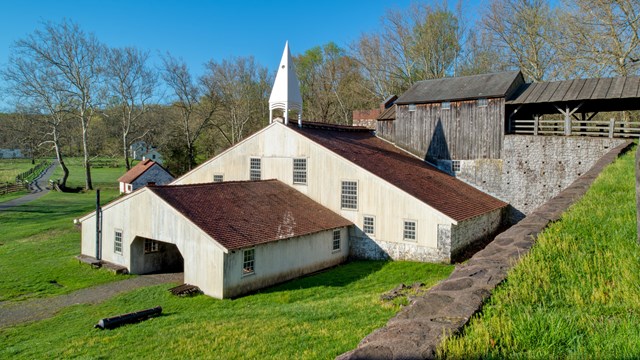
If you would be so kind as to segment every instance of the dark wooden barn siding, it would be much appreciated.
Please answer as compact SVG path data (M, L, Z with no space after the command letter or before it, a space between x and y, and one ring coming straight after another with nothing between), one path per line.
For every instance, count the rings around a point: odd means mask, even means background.
M396 121L384 122L379 121L377 129L378 135L423 158L452 159L457 160L491 158L501 158L501 152L504 130L504 98L499 98L489 99L487 107L477 107L477 100L452 102L449 110L441 110L441 103L418 104L415 111L410 112L407 105L397 105Z

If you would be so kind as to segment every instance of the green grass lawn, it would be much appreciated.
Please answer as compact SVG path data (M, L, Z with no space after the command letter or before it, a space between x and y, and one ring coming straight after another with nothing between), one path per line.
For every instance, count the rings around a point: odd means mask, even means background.
M31 169L31 168L36 165L32 165L30 159L0 159L0 184L7 182L11 183L15 183L16 176Z
M110 188L117 189L119 185L117 181L118 178L126 173L126 170L123 165L119 167L111 167L107 166L101 167L92 167L91 172L92 181L94 189L99 188L103 189ZM65 164L69 170L69 177L67 181L67 187L72 188L83 188L85 184L85 175L83 163L83 158L77 157L65 158ZM103 159L93 159L97 164L102 163L118 163L121 161L105 158ZM62 170L58 165L51 178L52 179L58 179L62 177ZM136 163L135 161L132 166Z
M106 271L93 271L87 266L80 265L74 256L80 254L80 230L73 225L73 219L93 210L95 205L95 193L63 193L51 192L43 197L21 206L0 213L0 301L13 300L54 295L68 292L96 284L121 279ZM116 197L117 191L109 190L102 195L103 203ZM61 287L50 281L56 281Z
M605 359L640 358L640 248L636 242L636 222L634 164L634 151L619 159L602 173L582 200L569 209L560 221L551 225L540 237L528 256L510 272L506 282L496 290L481 314L475 317L461 335L446 342L440 350L440 356L446 358L498 359L507 358L538 358Z
M288 282L252 295L233 300L218 300L202 295L190 298L182 298L171 295L167 290L171 285L156 286L137 290L93 306L85 305L70 307L54 318L27 325L17 326L0 331L0 358L154 358L161 359L196 358L239 359L330 359L355 347L361 339L374 329L383 326L398 309L398 305L383 303L379 296L402 282L409 283L420 281L430 285L447 276L452 271L452 266L405 262L351 262L350 263L316 275ZM91 328L101 318L159 305L163 307L162 316L134 325L129 325L112 330L100 330Z
M80 230L73 225L73 220L95 209L95 191L81 193L65 193L51 192L43 197L26 204L0 213L0 301L13 301L37 297L53 296L93 285L123 279L104 270L96 271L79 263L74 257L80 253ZM118 196L117 186L117 178L124 172L124 168L95 168L95 187L102 187L101 202L105 203ZM81 160L72 158L69 167L74 179L79 178L84 184ZM7 199L2 197L0 201Z

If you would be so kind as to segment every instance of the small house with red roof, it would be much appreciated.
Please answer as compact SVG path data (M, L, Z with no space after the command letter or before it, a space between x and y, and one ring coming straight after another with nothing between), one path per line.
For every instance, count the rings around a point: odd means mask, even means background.
M144 159L133 167L126 173L118 179L120 192L128 194L148 184L165 185L175 180L172 174L158 163L150 159Z
M151 185L108 204L102 208L102 224L103 240L98 250L95 239L96 215L92 213L80 219L82 226L82 255L92 256L99 250L102 261L126 267L130 273L141 274L156 272L184 272L184 282L198 286L205 294L218 298L235 297L257 289L340 264L346 260L349 249L348 242L350 221L319 204L293 188L277 180L263 180L163 186Z

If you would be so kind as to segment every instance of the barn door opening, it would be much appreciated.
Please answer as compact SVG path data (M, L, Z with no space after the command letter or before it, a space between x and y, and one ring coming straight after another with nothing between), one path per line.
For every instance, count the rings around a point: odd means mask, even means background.
M175 244L160 241L141 237L136 237L131 246L131 273L136 274L161 273L175 273L184 271L184 258Z

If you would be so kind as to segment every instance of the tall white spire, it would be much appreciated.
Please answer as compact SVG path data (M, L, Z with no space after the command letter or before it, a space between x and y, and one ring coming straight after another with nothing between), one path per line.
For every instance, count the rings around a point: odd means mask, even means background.
M274 109L283 109L285 124L288 124L288 116L289 110L298 110L298 126L301 126L302 112L302 99L298 79L296 76L287 40L285 46L280 64L276 76L273 88L269 99L270 123L272 122Z

